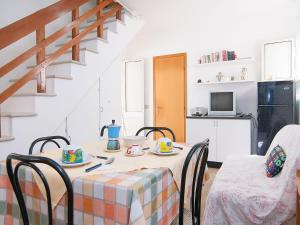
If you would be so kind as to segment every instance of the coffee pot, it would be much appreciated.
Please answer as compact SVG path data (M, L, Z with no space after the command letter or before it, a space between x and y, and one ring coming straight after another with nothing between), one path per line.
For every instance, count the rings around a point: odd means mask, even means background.
M120 148L119 135L121 126L115 124L115 120L112 120L112 124L105 126L102 127L100 134L101 137L103 137L105 129L109 130L108 131L108 135L107 150L119 150Z

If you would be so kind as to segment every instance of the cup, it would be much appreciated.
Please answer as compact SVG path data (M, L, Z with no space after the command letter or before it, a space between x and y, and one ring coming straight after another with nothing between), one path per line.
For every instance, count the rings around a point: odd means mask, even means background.
M142 154L142 150L141 146L137 145L133 145L128 148L127 149L126 153L129 155L138 155Z

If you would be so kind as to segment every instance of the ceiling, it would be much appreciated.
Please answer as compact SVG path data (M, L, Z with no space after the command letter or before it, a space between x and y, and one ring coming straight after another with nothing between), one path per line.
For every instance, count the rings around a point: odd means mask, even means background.
M207 9L219 8L221 7L225 10L226 4L231 5L236 3L236 10L243 12L243 10L249 10L249 6L254 11L282 10L292 10L294 13L296 9L300 14L300 0L263 0L265 1L257 0L252 1L246 0L183 0L142 0L118 0L123 3L136 14L142 17L146 22L150 19L169 19L165 16L175 15L174 16L188 13L190 11L194 13L202 13L207 14ZM198 8L200 4L203 8ZM213 5L215 7L210 7Z

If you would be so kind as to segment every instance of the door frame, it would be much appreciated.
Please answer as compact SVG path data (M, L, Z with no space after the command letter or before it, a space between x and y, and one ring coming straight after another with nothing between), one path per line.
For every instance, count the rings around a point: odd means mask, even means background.
M153 123L155 127L156 125L156 112L155 108L156 104L156 76L157 76L155 72L155 60L163 58L168 58L176 56L183 56L184 58L184 119L183 117L184 123L184 143L186 140L186 119L187 111L186 113L187 105L187 54L185 51L184 53L180 53L164 55L156 56L153 57Z

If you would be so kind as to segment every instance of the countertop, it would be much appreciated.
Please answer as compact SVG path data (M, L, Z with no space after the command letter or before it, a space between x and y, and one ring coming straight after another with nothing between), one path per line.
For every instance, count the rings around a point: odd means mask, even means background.
M251 120L252 118L251 116L247 115L243 116L186 116L187 119L225 119L240 120Z

